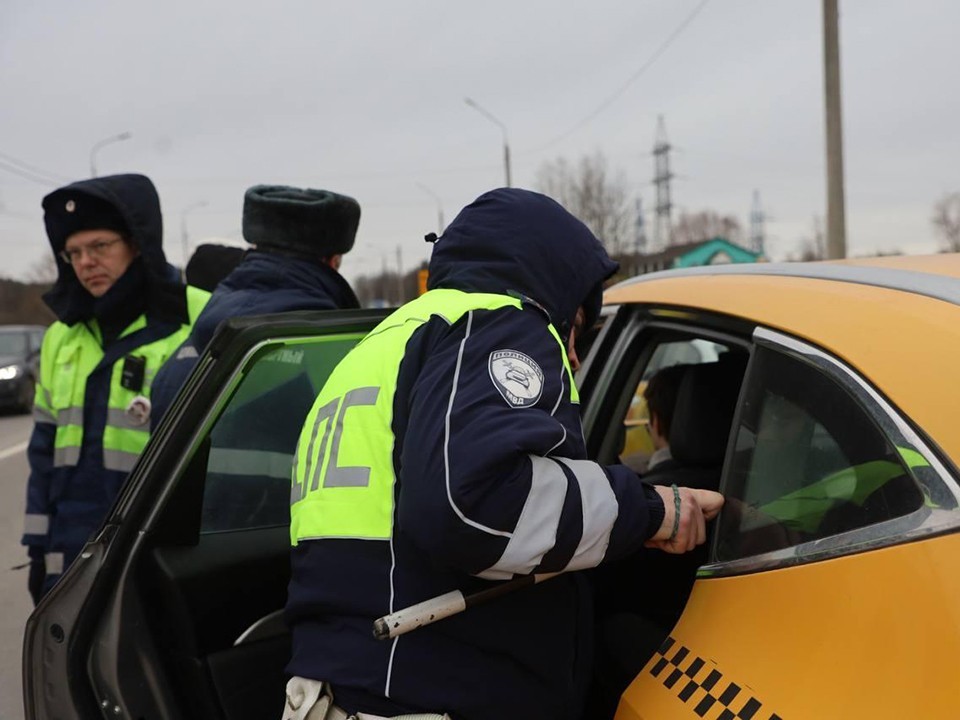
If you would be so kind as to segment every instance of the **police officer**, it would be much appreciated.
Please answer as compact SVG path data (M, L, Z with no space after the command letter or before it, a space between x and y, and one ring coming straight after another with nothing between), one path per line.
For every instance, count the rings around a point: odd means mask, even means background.
M603 282L618 268L589 230L553 200L526 190L500 189L485 194L463 210L437 242L430 264L430 291L394 312L360 343L334 371L308 414L296 453L291 500L292 573L286 615L293 637L287 716L302 718L311 701L332 702L344 713L396 714L446 712L456 720L579 718L589 674L592 642L589 594L580 570L620 558L646 544L680 554L705 541L705 521L717 514L723 498L713 492L646 485L625 465L603 466L587 460L574 378L576 334L592 326L599 315ZM524 574L561 571L562 575L386 642L372 637L373 619L455 589L469 594Z
M360 217L360 205L351 197L329 191L273 185L256 185L245 192L242 224L244 239L254 247L219 284L189 337L158 375L154 388L154 428L163 416L221 322L230 317L301 310L321 310L357 308L359 303L351 287L338 271L342 258L353 247Z
M209 296L206 292L181 285L176 269L167 264L162 248L162 220L158 196L152 182L146 176L129 174L80 181L54 191L43 199L44 218L49 241L57 260L58 280L43 299L59 319L46 332L41 351L40 374L35 397L35 424L27 452L30 464L23 543L29 548L30 566L29 588L35 603L59 578L100 523L148 439L151 382L157 370L184 338Z

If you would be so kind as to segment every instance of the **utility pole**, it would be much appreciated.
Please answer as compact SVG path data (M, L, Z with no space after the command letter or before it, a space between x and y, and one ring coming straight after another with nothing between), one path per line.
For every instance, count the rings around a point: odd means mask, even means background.
M751 210L750 215L750 244L753 251L762 255L765 251L765 215L762 209L759 190L754 190Z
M647 239L645 227L645 219L642 198L638 197L635 202L636 219L635 224L634 263L633 274L637 274L639 268L640 256L646 252L647 246Z
M403 304L404 300L403 268L402 257L402 248L399 244L396 246L397 266L397 285L398 299L397 306Z
M670 170L669 154L671 147L667 139L664 120L662 114L658 119L657 132L653 152L655 169L654 182L656 189L656 214L655 237L657 250L661 250L670 245L672 238L672 207L670 183L673 176Z
M823 0L825 96L827 191L827 259L837 259L846 257L845 208L841 100L838 11L838 0Z
M187 221L187 215L197 209L207 206L207 201L201 200L188 206L181 211L181 233L183 261L183 270L185 273L186 265L190 258L189 247L189 239Z
M502 139L504 159L505 181L507 187L511 187L511 170L510 153L508 141L506 125L500 120L469 97L464 99L466 104L473 108L493 123L500 127L502 134Z

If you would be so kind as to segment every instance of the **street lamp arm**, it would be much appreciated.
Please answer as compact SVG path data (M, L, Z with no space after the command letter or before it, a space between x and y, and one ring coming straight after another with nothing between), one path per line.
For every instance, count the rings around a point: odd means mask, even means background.
M97 177L97 173L95 159L97 151L106 145L116 142L123 141L132 138L132 133L126 131L106 138L95 143L92 147L90 153L90 159L91 177Z
M507 129L505 124L469 97L464 98L466 104L479 112L494 123L499 126L503 134L503 138L505 143L507 142Z

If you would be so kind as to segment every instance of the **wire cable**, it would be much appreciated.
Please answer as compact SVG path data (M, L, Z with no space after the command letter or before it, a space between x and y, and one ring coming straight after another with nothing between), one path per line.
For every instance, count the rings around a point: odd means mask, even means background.
M639 69L635 72L609 97L605 100L593 111L565 132L539 147L522 153L527 154L540 152L557 144L579 130L598 116L624 94L629 87L641 77L660 58L706 7L710 0L702 0L686 18L685 18Z
M44 177L30 171L25 170L0 159L0 170L3 170L38 184L44 185L48 187L56 187L62 184L52 179Z
M71 182L72 178L48 171L30 164L4 152L0 152L0 158L10 164L16 165L40 177L46 177L59 183Z

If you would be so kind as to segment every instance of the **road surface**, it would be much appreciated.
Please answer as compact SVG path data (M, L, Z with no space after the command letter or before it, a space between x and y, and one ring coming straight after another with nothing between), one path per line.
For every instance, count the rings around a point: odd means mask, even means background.
M25 549L20 545L24 507L25 488L28 471L26 456L26 446L32 426L31 416L0 413L0 717L4 720L22 720L21 658L23 626L33 606L26 588L27 569L13 570L13 566L22 564L26 559Z

